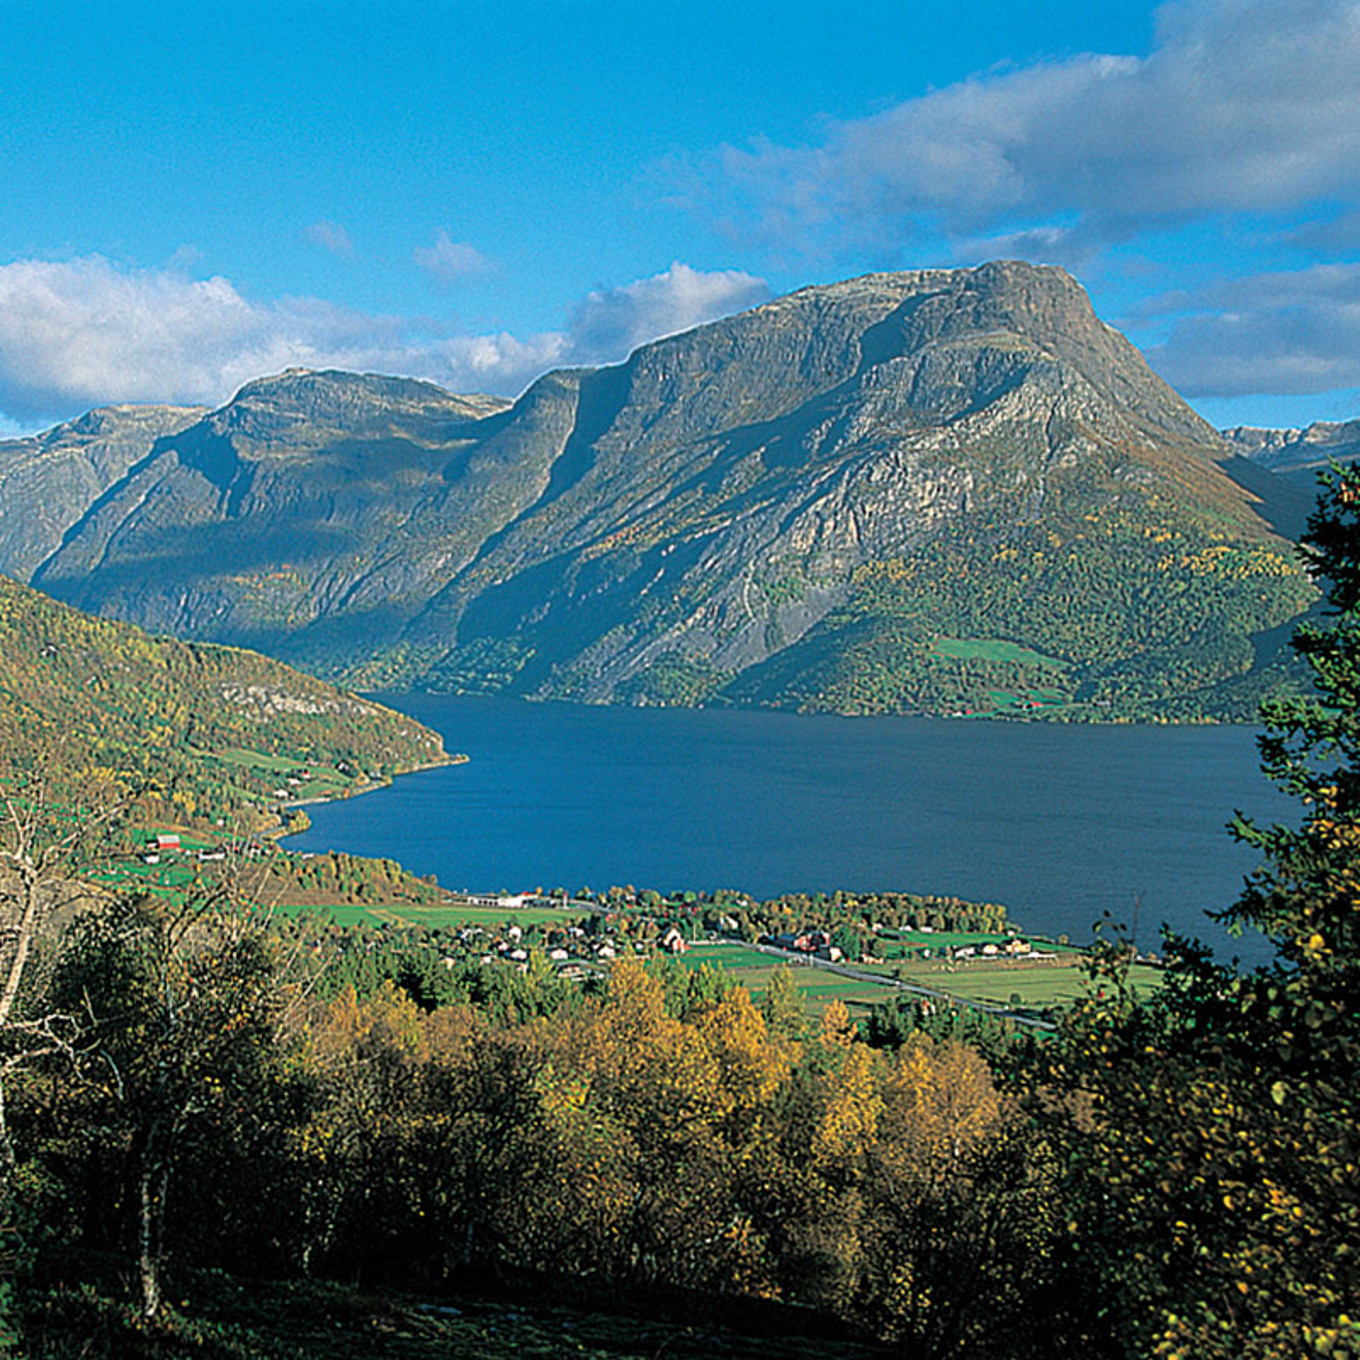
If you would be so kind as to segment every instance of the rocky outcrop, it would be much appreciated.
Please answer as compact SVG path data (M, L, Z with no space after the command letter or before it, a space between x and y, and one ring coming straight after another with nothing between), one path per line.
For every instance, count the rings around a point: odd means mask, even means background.
M318 715L323 714L375 715L380 712L378 707L341 691L335 691L324 697L260 685L229 682L221 685L218 692L221 701L239 707L255 710L262 720L276 714Z

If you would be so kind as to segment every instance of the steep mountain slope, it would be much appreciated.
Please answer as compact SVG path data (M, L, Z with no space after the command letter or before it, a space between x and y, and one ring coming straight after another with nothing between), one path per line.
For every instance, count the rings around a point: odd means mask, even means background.
M0 441L0 558L7 573L24 579L58 548L67 529L80 521L103 492L127 475L132 466L153 454L159 439L177 434L209 413L207 408L156 406L117 406L100 408L34 437Z
M651 702L737 701L856 711L950 711L1061 702L1136 713L1192 693L1191 707L1223 708L1222 688L1253 668L1252 638L1305 608L1312 588L1243 492L1216 464L1229 450L1094 312L1081 288L1060 270L1000 262L970 270L882 274L812 289L642 348L617 368L547 374L508 409L399 380L294 372L248 385L228 406L158 444L75 523L32 579L65 599L171 631L249 644L367 685L416 684Z
M365 617L359 648L395 633L383 620L403 617L402 602L412 592L421 601L429 566L406 530L462 445L458 431L506 403L489 398L458 398L425 383L347 374L313 374L293 371L248 385L229 405L163 441L111 486L68 533L63 547L32 574L31 582L72 603L185 636L260 645L311 658L312 647L285 648L288 633L338 612Z
M307 792L335 794L444 757L440 737L413 720L261 656L233 648L152 638L134 626L85 614L5 577L0 579L0 772L54 759L71 780L97 770L111 774L158 813L180 821L221 817L249 824L268 819L280 783L297 795L286 782L290 767L308 767Z

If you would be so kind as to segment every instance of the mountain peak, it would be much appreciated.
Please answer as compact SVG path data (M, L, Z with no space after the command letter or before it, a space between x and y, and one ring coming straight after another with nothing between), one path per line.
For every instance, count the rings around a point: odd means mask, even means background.
M483 394L455 395L427 380L333 369L316 370L292 366L280 372L251 380L240 388L224 410L244 405L318 421L424 416L475 418L501 410L511 404L505 399Z
M208 414L212 408L199 406L117 403L96 408L32 437L46 448L57 447L75 441L101 441L146 437L154 429L153 438L175 426L186 426Z
M515 403L454 396L425 381L331 371L290 370L247 383L230 403L173 439L164 439L65 531L35 578L63 598L163 630L256 646L366 686L421 685L640 702L759 702L848 711L945 711L996 704L993 693L1122 710L1236 679L1252 666L1252 634L1284 622L1310 599L1308 581L1217 461L1225 447L1118 332L1099 321L1079 283L1055 267L999 260L973 268L879 273L810 288L640 347L621 365L546 374Z
M314 370L295 367L245 383L228 404L209 416L206 423L215 435L230 437L239 454L254 457L283 453L342 437L390 435L423 443L444 441L459 426L495 414L510 405L505 399L484 395L458 396L424 380L340 370Z

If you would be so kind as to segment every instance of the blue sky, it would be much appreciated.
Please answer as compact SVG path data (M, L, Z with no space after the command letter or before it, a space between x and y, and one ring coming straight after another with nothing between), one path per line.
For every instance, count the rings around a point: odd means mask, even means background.
M294 364L350 367L425 376L455 390L514 393L549 366L617 361L634 345L798 287L879 269L968 264L1003 255L1063 264L1087 286L1101 315L1140 343L1156 368L1215 423L1295 424L1360 416L1360 0L982 3L578 0L205 2L0 1L0 431L30 430L111 401L221 402L247 378Z

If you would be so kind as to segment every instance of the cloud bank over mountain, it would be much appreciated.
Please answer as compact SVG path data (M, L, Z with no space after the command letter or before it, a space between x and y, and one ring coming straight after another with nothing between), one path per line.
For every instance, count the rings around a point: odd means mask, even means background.
M176 269L132 270L96 255L67 260L23 260L0 266L0 426L22 430L97 404L120 402L221 403L250 378L294 366L387 372L430 379L454 391L485 391L512 396L548 367L608 363L622 359L636 345L748 307L769 295L763 280L737 271L703 273L678 262L664 273L623 285L596 289L572 309L564 329L519 338L507 333L472 334L423 319L368 314L306 296L260 301L246 297L227 277L195 279Z
M1099 52L989 70L894 104L868 118L827 121L819 138L800 145L758 140L669 165L676 199L745 247L772 249L817 261L874 252L886 268L925 263L942 256L964 263L1009 256L1063 264L1090 277L1143 274L1140 290L1191 288L1121 319L1132 325L1159 314L1163 340L1148 352L1166 378L1191 397L1316 392L1360 384L1353 264L1333 264L1360 247L1360 5L1353 0L1178 0L1157 10L1154 43L1144 57ZM1238 277L1228 282L1196 265L1208 243Z
M1017 259L1065 265L1175 385L1221 424L1349 416L1360 399L1351 272L1360 269L1360 0L1176 0L1076 9L1065 0L1005 12L968 0L905 24L889 0L870 0L849 24L824 7L792 7L778 28L710 1L681 24L644 10L602 42L563 22L528 82L505 32L542 39L537 9L501 11L484 32L458 7L429 16L429 67L375 64L372 45L337 31L338 48L365 80L336 79L338 67L271 10L248 41L225 24L207 46L200 30L156 33L176 82L146 85L137 35L92 15L78 30L101 75L103 104L51 104L45 83L60 69L74 86L92 67L18 8L7 20L13 50L35 54L11 74L10 209L0 231L0 430L31 429L93 404L124 399L220 402L247 378L288 365L372 368L510 396L547 367L615 361L650 340L780 292L872 272ZM683 109L658 94L657 52L672 50L693 83ZM242 90L206 118L200 96L231 52ZM447 80L435 56L447 49L477 81ZM262 46L292 75L284 85L259 66ZM272 130L289 119L317 134L281 142ZM55 166L79 194L51 194ZM731 40L714 46L708 8ZM120 129L116 145L91 134L94 127Z

